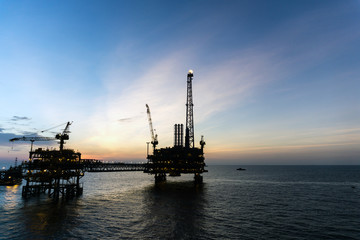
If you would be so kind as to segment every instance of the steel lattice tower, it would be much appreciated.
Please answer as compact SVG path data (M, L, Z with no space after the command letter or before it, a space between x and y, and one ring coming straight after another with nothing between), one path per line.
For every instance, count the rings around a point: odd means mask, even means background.
M191 70L190 69L187 75L187 94L186 113L186 127L185 146L187 148L194 148L194 131L193 112L193 106L192 87L193 71Z

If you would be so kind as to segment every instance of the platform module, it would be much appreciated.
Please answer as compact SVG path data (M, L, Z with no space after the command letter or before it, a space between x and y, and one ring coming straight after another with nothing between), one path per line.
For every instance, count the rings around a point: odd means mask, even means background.
M166 173L170 176L181 176L181 174L194 174L195 183L202 183L203 180L202 173L206 172L205 167L204 147L205 143L202 135L200 143L200 148L195 147L194 132L193 107L192 84L193 76L193 72L191 69L187 75L187 90L186 113L185 140L184 142L184 129L183 124L175 124L174 129L174 146L165 148L156 149L158 142L157 136L154 133L149 106L146 104L149 121L150 130L152 138L153 153L147 155L148 163L144 172L155 175L155 182L166 181Z

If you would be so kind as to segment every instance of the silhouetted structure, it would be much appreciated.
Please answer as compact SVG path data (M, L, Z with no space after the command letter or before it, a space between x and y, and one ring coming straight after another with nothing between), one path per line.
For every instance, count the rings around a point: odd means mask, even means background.
M17 138L13 138L9 140L10 142L19 141L30 141L31 143L31 147L30 152L34 151L33 150L33 143L36 141L43 141L60 140L59 145L60 143L60 152L63 148L64 143L65 145L65 140L69 140L69 136L68 134L70 133L69 128L72 123L68 122L67 121L66 126L63 132L58 134L57 133L55 137L51 137L33 136L23 137ZM42 132L44 132L43 130Z
M155 132L153 128L152 122L150 109L148 105L146 104L148 118L150 130L151 136L152 140L151 138L151 144L153 145L153 149L154 151L158 143L157 137L157 133L156 135Z
M83 170L87 172L110 172L131 171L144 171L146 167L146 164L136 163L124 163L120 162L110 163L105 163L100 161L94 160L89 162L88 163L86 159L82 164L83 166Z
M36 194L48 192L49 196L57 200L61 194L63 197L68 198L82 194L82 187L79 180L84 174L83 167L81 164L81 154L70 149L64 149L65 140L69 140L69 128L71 123L67 122L66 126L62 133L56 134L55 138L41 137L26 137L9 139L12 141L31 141L31 149L29 155L29 161L25 161L21 165L24 172L23 177L26 181L26 185L23 188L22 196L27 197ZM43 150L41 147L33 151L33 141L48 141L50 140L59 140L60 145L59 150Z
M22 196L26 197L37 194L48 192L49 197L57 199L61 196L67 198L81 195L83 190L79 180L85 174L81 162L81 154L70 149L54 150L44 150L40 148L30 153L30 160L23 163L23 167L26 171L24 177L26 181L26 185L23 188Z
M194 71L190 70L187 76L187 94L186 113L186 127L185 146L187 148L194 148L194 131L193 112L193 107L192 86L193 72Z
M25 161L20 165L5 171L1 171L1 180L5 185L9 185L13 184L15 178L11 180L15 175L18 183L23 177L26 181L26 185L23 188L22 195L25 197L47 192L50 197L57 199L61 196L64 198L69 198L81 195L83 191L83 187L80 183L80 178L84 176L84 172L144 171L144 173L155 174L155 182L166 181L166 173L170 176L179 176L182 174L194 174L195 182L201 184L203 179L201 175L205 171L204 154L203 150L205 143L202 135L199 148L194 147L194 130L193 113L192 86L193 72L190 70L187 76L187 92L186 115L185 144L184 143L184 128L183 124L175 124L174 129L174 146L160 149L155 149L158 143L157 136L153 128L150 110L149 106L146 104L148 118L151 136L151 143L153 146L153 155L147 155L148 162L145 164L105 163L94 159L81 159L81 153L75 151L70 149L64 149L65 140L69 140L69 127L72 123L68 122L63 132L58 134L53 138L37 136L35 137L23 137L10 139L10 141L31 141L31 149L29 155L29 161ZM59 150L52 150L39 148L33 151L33 141L48 141L50 140L59 140L60 145Z
M205 165L204 160L205 160L203 151L205 143L202 136L200 143L201 148L196 148L194 145L194 131L192 89L193 72L191 69L187 75L187 92L186 115L185 146L183 146L183 124L175 124L174 131L174 146L160 149L153 148L153 155L147 155L148 163L144 172L146 173L155 174L155 182L166 181L166 173L170 176L180 176L182 173L187 174L194 174L195 182L198 183L202 183L203 179L201 173L208 171L204 169Z
M24 198L46 192L50 197L56 200L62 197L66 199L81 195L83 190L80 180L86 171L93 172L132 171L144 171L145 167L144 164L105 163L92 159L81 159L81 153L75 151L71 149L64 149L65 140L69 140L69 127L72 123L68 122L63 132L55 135L55 138L43 137L23 137L10 139L10 141L31 141L31 149L29 155L29 161L23 162L20 166L6 170L0 172L1 174L0 184L5 185L13 185L16 183L20 184L23 178L26 182L22 192ZM60 145L59 150L52 150L39 148L33 151L33 141L48 141L50 140L59 140Z
M183 124L175 124L174 127L174 146L183 146Z
M22 172L22 167L21 165L17 166L17 159L15 165L15 166L5 170L0 170L0 185L10 186L17 185L21 184L22 182L23 177Z

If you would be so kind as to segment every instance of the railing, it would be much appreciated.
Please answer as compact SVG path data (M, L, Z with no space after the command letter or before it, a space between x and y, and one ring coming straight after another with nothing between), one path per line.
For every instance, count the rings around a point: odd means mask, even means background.
M111 163L95 162L91 162L89 163L84 163L83 166L83 170L87 172L109 172L128 171L144 171L147 165L148 164L136 163Z

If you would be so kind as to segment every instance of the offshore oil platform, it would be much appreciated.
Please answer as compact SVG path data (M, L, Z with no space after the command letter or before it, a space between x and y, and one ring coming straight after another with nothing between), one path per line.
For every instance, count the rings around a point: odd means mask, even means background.
M16 141L31 141L31 149L29 153L29 161L26 161L21 164L23 171L23 177L27 183L23 187L22 193L23 197L27 197L33 195L47 192L49 196L55 199L58 199L60 195L67 198L81 195L83 190L80 179L84 174L81 157L81 153L75 151L71 149L64 149L65 140L69 140L69 128L72 123L68 122L63 132L56 135L55 138L45 137L23 137L10 139L11 142ZM33 145L34 141L48 141L50 140L59 140L60 145L59 150L52 150L39 148L33 151Z
M0 186L12 186L21 184L22 182L23 175L22 174L22 165L17 165L17 157L15 161L15 166L10 166L10 168L5 170L6 169L1 169L0 172Z
M191 69L187 75L187 93L186 112L185 141L184 140L184 128L183 124L174 124L174 146L165 148L155 149L158 143L157 136L154 132L149 105L146 104L151 136L152 140L151 143L153 147L153 153L151 156L148 152L147 157L148 161L144 171L146 173L155 174L155 182L161 182L166 180L166 173L170 176L181 176L181 174L194 174L195 183L202 183L203 180L202 173L207 172L204 168L205 167L204 148L205 142L202 135L200 143L201 148L196 148L194 142L194 131L193 108L192 83L193 77L193 72Z
M67 122L63 132L56 134L55 137L45 137L39 136L23 137L10 139L10 142L19 141L30 141L31 145L28 161L24 161L21 165L0 172L0 185L13 185L21 184L24 178L25 182L21 193L24 198L42 193L47 193L49 197L57 200L61 196L66 199L81 195L83 191L83 187L80 181L85 172L103 172L126 171L142 171L146 173L155 175L155 183L166 181L166 173L170 176L179 176L182 174L194 174L195 183L200 185L203 181L201 174L205 172L204 151L205 142L202 135L200 143L200 148L195 147L194 140L193 104L192 89L193 72L190 70L187 75L187 94L186 113L185 140L184 139L184 128L183 124L175 124L174 131L174 146L170 147L157 149L158 141L152 125L151 115L149 106L146 104L151 136L151 143L153 147L153 152L150 156L148 148L147 157L148 162L144 164L136 163L105 163L101 161L93 159L81 159L81 153L75 151L71 149L64 149L65 140L69 140L69 128L72 122ZM33 143L36 141L49 141L52 140L59 140L60 145L59 150L38 148L33 151Z

